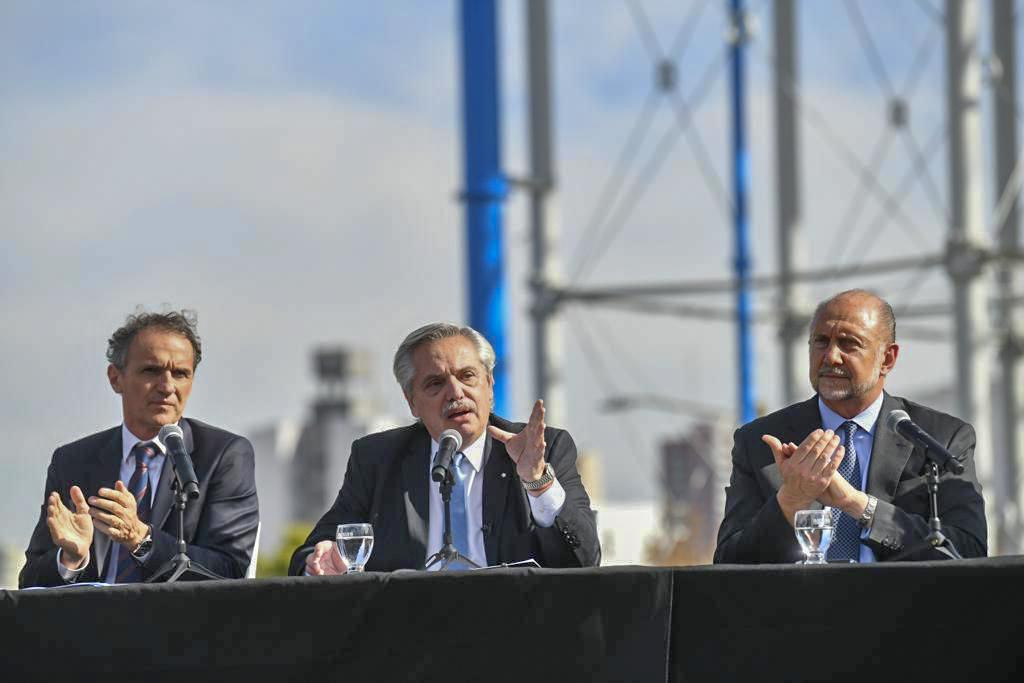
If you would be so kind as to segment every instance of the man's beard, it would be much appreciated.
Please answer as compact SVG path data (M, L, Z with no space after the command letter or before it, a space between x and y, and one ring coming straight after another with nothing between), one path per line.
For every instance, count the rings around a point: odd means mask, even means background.
M828 366L822 366L819 370L814 387L822 398L829 401L844 401L862 396L870 392L877 384L880 378L879 372L881 365L880 362L873 373L873 378L868 381L858 384L853 383L849 372L844 369ZM838 385L822 386L822 373L831 373L840 375L848 380L848 383Z

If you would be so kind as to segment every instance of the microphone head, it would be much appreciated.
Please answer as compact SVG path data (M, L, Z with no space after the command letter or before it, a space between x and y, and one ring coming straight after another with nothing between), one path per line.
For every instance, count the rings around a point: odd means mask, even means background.
M168 438L177 437L183 441L183 432L179 425L172 424L162 426L159 432L158 437L161 443L167 443Z
M887 415L886 422L886 426L890 431L897 432L897 426L902 422L910 420L909 414L905 411L896 409L898 410L893 410Z
M458 451L461 447L462 443L462 435L457 429L448 429L443 431L441 435L440 434L439 444L443 444L445 440L450 439L455 441L454 451Z

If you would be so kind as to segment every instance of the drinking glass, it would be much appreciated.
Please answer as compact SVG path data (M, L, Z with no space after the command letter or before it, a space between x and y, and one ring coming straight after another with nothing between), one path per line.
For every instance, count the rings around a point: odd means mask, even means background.
M794 522L796 536L806 557L802 564L826 564L825 557L833 535L835 527L831 507L826 507L822 509L810 510L801 510L796 512Z
M362 572L366 563L372 552L374 539L372 525L368 523L351 523L338 525L336 531L336 541L339 552L348 567L347 573Z

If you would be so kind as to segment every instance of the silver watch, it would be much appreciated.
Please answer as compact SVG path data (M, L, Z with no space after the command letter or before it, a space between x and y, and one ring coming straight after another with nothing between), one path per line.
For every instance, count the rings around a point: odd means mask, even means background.
M868 495L868 501L862 514L858 520L858 523L865 528L870 528L872 522L874 517L876 507L878 502L877 498L871 495Z
M544 471L541 477L536 480L529 482L521 480L522 486L528 491L538 490L546 486L555 479L555 475L550 463L546 463Z

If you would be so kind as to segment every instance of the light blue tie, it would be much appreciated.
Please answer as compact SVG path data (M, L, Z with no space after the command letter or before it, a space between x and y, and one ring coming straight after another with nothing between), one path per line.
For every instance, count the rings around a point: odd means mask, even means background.
M462 452L458 452L453 460L452 470L454 479L450 509L451 514L452 538L452 543L462 555L469 557L468 519L467 515L468 481L472 466ZM468 565L463 562L453 562L447 568L452 569L469 569Z
M838 516L836 522L835 537L827 553L827 558L831 560L848 561L848 560L859 561L861 528L856 519L836 509L833 514ZM845 447L845 455L838 469L838 473L842 476L857 490L862 490L861 470L854 440L858 425L852 421L847 421L842 425L846 432Z

